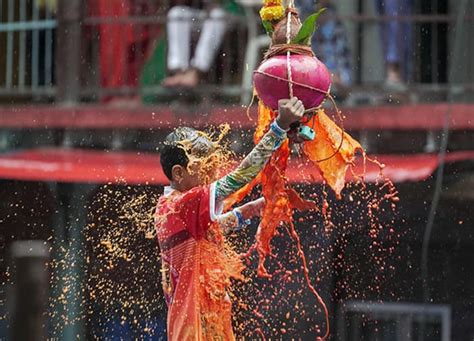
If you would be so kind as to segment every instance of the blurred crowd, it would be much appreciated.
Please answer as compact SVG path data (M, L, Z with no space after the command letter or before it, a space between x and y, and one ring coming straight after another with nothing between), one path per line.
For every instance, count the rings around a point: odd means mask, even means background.
M256 13L262 1L252 0L220 0L168 1L165 8L156 1L150 0L121 0L117 1L97 0L90 10L93 15L107 17L147 16L156 14L160 9L166 16L166 24L160 29L150 25L142 25L137 29L138 25L132 23L128 25L116 25L105 23L99 27L101 40L99 48L100 54L101 82L102 87L109 88L124 86L137 86L142 79L153 79L156 85L168 88L192 89L200 84L212 68L227 32L232 29L232 22L229 18L243 15L245 5ZM318 28L312 40L312 47L317 57L327 65L333 76L333 89L343 99L354 83L353 68L353 57L345 24L340 20L337 1L325 0L295 0L295 4L299 10L302 21L309 15L323 7L328 8L319 19ZM380 44L383 48L385 71L385 85L388 89L403 91L411 73L412 39L411 23L406 20L396 20L390 17L411 15L412 11L412 0L373 0L378 15L385 19L380 21L379 28ZM154 75L147 77L147 72Z

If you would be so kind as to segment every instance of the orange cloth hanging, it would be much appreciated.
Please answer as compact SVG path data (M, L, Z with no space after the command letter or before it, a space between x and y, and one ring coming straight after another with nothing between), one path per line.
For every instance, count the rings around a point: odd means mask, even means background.
M355 159L355 155L357 151L364 152L360 144L338 126L325 114L323 110L319 110L317 113L307 125L314 128L316 135L315 140L304 142L304 151L306 155L319 169L323 177L327 183L334 191L339 198L345 185L345 176L349 165L353 163ZM340 139L343 138L342 145Z

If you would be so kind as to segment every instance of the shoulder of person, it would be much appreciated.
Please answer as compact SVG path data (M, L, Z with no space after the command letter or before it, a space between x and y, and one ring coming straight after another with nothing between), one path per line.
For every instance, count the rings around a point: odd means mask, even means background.
M180 201L181 200L192 200L198 198L199 198L203 195L208 194L210 190L210 185L204 185L202 186L197 186L183 193L182 193Z

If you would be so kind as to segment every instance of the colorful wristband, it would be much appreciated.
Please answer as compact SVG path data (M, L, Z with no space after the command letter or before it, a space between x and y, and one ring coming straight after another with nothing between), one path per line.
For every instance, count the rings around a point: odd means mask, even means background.
M287 131L281 128L276 121L277 120L275 120L271 123L270 128L276 135L282 139L286 138L286 133Z

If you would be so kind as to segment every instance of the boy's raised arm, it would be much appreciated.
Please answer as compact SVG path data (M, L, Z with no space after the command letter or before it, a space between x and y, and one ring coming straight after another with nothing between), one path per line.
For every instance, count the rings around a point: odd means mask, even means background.
M278 149L286 138L286 132L289 128L291 123L299 121L303 115L305 110L302 102L295 97L289 100L279 100L279 113L277 118L271 125L269 131L265 134L261 140L245 158L237 168L216 182L216 201L221 201L248 183L262 170L274 151Z

